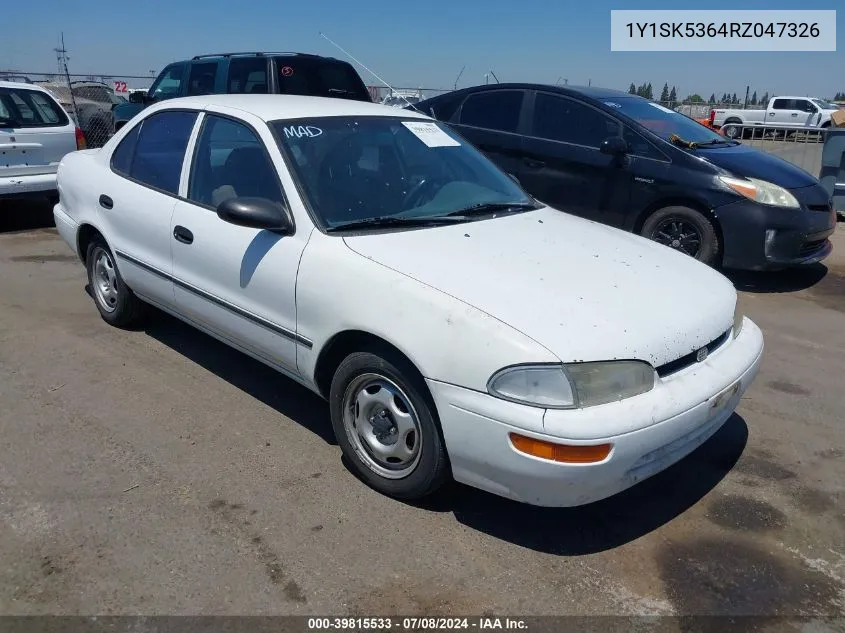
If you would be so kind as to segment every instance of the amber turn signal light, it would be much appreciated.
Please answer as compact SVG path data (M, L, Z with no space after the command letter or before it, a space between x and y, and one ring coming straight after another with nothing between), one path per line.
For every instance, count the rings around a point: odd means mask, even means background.
M536 457L557 462L582 464L601 462L609 455L612 448L612 444L586 445L566 445L549 442L513 433L509 433L510 439L514 447L521 452Z

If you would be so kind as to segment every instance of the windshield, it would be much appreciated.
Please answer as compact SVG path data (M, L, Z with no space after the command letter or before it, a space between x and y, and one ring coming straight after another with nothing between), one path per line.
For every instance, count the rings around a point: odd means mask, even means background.
M479 152L446 127L432 121L394 117L324 117L272 123L282 148L287 154L312 208L327 228L371 218L426 219L485 205L529 205L534 202L511 178L501 171Z
M826 110L836 110L840 108L837 104L819 99L810 99L820 108Z
M669 140L672 135L676 135L687 141L698 143L711 141L730 142L722 136L682 114L671 110L659 104L635 97L614 97L613 99L604 101L605 104L622 112L665 140Z

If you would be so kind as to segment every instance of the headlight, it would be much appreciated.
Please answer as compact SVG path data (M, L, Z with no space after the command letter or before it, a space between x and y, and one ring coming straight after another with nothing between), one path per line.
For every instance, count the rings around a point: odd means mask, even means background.
M734 192L747 198L762 204L786 208L800 208L798 201L788 190L775 184L754 178L736 178L725 176L719 176L718 180Z
M733 327L732 332L733 338L737 337L741 331L744 320L744 313L737 303L734 314Z
M547 408L571 408L592 406L620 400L647 392L653 388L655 373L651 365L640 361L602 361L559 365L535 365L510 367L497 372L488 383L488 390L492 395L518 403Z

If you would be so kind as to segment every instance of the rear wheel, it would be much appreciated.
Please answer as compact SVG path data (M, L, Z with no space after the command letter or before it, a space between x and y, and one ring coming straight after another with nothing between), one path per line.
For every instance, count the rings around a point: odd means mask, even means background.
M726 137L732 140L738 140L742 135L742 127L741 123L731 122L723 125L721 129L721 133Z
M719 239L714 226L703 214L689 207L677 206L671 206L659 210L650 215L642 226L641 235L677 250L709 265L715 265L718 259L719 247Z
M333 428L340 447L355 473L372 487L385 494L402 499L419 499L436 491L447 479L449 471L445 447L440 432L436 409L418 372L403 357L385 352L378 355L366 352L352 353L343 360L336 371L331 384L329 401Z
M144 305L125 284L115 264L113 255L102 237L97 236L92 239L88 246L86 257L86 266L88 274L89 285L94 302L103 319L110 324L119 327L126 327L136 324L142 316Z

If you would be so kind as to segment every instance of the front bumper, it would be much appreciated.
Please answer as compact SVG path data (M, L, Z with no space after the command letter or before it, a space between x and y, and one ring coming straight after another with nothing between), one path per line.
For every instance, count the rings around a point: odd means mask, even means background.
M57 189L57 176L55 172L50 173L0 177L0 197L15 197L33 194L54 194Z
M732 414L744 392L757 374L763 353L763 335L752 321L746 319L738 337L727 342L704 361L658 381L653 391L630 399L590 408L571 410L544 410L503 401L486 394L431 380L428 383L438 410L454 477L457 481L526 503L543 506L578 506L612 496L661 471L685 457L712 436ZM584 445L612 443L612 451L604 461L591 464L567 464L540 459L517 451L508 439L511 432L553 442Z
M772 270L815 263L827 257L833 249L828 239L836 227L836 214L829 204L829 198L821 186L814 186L792 190L803 206L800 210L767 207L748 200L737 201L714 210L722 230L723 240L723 265L727 268L754 270Z

